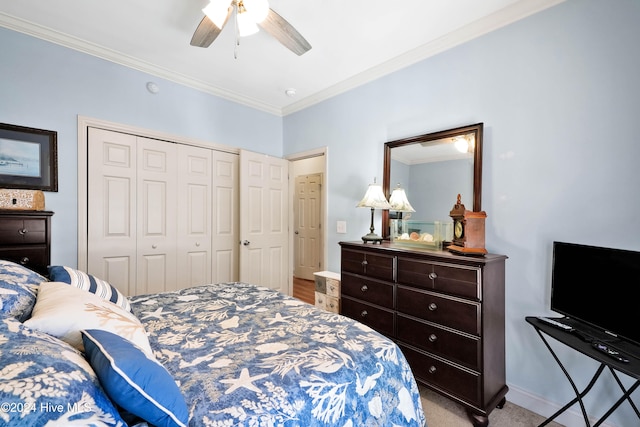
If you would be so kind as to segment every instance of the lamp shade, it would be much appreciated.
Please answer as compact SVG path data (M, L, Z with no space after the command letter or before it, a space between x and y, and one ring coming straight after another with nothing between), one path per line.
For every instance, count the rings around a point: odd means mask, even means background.
M374 183L375 184L370 184L363 198L357 205L357 207L366 207L374 209L390 209L391 207L385 196L381 186Z
M211 0L209 4L202 10L213 23L220 29L223 27L227 17L228 9L232 3L228 0Z
M391 207L390 206L390 210L401 212L415 212L415 209L412 207L407 198L406 193L403 188L402 189L399 184L393 191L390 197L389 203Z

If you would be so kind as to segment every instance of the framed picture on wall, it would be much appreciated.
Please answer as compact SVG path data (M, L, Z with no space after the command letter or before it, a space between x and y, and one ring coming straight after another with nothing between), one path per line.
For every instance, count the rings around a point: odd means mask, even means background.
M14 125L0 123L0 188L19 189L29 189L56 192L58 191L57 174L57 132Z

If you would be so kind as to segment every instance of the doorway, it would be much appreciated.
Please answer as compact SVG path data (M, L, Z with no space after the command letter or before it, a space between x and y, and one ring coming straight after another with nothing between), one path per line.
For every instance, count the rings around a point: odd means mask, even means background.
M292 282L294 282L294 288L301 283L308 288L314 288L314 272L326 270L327 256L325 244L327 238L325 225L327 216L326 191L327 177L326 173L327 147L286 157L290 162L290 177L291 211L290 230L291 264Z
M314 280L313 273L320 270L322 264L320 259L322 222L321 221L321 207L322 173L295 175L294 212L294 278L309 280Z

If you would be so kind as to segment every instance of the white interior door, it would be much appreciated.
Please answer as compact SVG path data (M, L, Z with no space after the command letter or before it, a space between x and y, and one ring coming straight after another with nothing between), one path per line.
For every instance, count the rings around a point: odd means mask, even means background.
M319 271L321 266L320 255L321 222L320 218L321 208L321 196L322 174L312 174L310 175L300 175L295 178L294 215L294 276L301 279L314 280L313 273Z
M264 286L290 294L290 277L288 273L289 258L288 241L288 160L241 150L240 155L240 223L240 281Z
M239 281L239 208L239 187L238 183L239 179L239 156L236 154L218 151L213 151L213 165L214 175L212 196L213 200L213 219L212 224L213 230L212 253L212 277L213 283Z

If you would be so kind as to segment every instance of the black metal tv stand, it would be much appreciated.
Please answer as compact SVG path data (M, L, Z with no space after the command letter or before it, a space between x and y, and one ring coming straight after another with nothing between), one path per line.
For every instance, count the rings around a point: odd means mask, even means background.
M545 426L576 403L579 403L586 426L596 427L600 425L625 401L629 403L640 420L640 412L632 400L631 395L640 385L640 347L624 342L619 344L608 342L618 350L629 362L619 361L595 349L592 345L592 339L586 334L562 329L542 321L538 317L530 316L524 319L532 325L555 360L562 370L577 396L569 402L541 424L538 427ZM603 372L607 367L623 393L610 409L594 424L590 424L583 401L584 396L590 391ZM565 345L599 362L600 365L583 391L579 391L570 375L549 344L545 336L551 337ZM617 371L635 379L634 383L627 389L620 380Z

